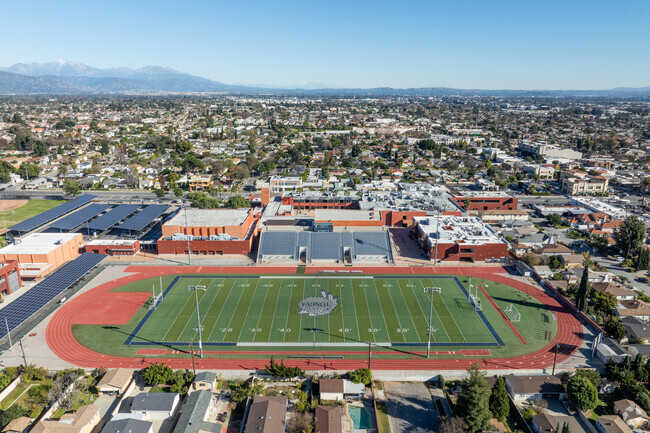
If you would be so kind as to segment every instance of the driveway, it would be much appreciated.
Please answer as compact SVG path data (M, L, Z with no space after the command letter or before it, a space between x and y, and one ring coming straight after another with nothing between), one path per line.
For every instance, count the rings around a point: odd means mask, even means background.
M434 407L430 392L423 383L407 383L387 382L383 384L386 402L392 433L429 433L432 431L437 431L440 420L437 412Z

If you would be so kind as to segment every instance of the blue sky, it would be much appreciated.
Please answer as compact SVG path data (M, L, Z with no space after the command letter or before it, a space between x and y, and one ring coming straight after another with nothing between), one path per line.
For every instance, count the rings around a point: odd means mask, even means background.
M227 83L331 87L417 87L434 86L493 89L599 89L650 86L650 0L587 1L575 0L553 1L516 0L381 1L331 0L273 1L170 1L160 0L50 1L25 0L1 3L0 67L16 63L45 62L63 59L100 67L160 65Z

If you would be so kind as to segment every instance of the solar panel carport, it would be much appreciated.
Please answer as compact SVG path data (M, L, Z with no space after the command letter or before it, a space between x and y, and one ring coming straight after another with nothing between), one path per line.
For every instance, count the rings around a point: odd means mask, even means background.
M64 265L9 304L0 310L0 338L7 336L7 328L5 324L5 318L11 332L34 315L43 307L57 296L70 287L90 271L90 270L107 257L106 255L90 253L84 253L76 259L69 262Z
M126 204L122 204L93 220L88 223L88 228L92 230L104 231L117 224L122 220L137 211L142 206L138 205Z
M20 232L29 232L54 220L90 202L96 198L96 196L86 194L68 202L64 203L10 227L10 230Z
M48 228L52 228L69 231L81 225L95 217L99 214L112 207L110 204L102 204L94 203L59 220L51 224Z
M166 205L147 205L144 209L132 216L115 228L126 230L135 231L140 231L150 224L154 220L165 212L170 207Z

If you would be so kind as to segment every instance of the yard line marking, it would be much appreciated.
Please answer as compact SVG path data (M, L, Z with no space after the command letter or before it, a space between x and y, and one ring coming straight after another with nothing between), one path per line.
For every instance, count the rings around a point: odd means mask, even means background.
M385 319L385 313L379 299L379 295L375 280L373 277L372 283L374 287L376 296L379 303L379 307L381 311L381 319L384 324L384 328L386 335L387 341L385 342L390 343L391 338L389 333L387 323ZM372 324L373 330L373 341L375 338L375 334L374 329L376 329L374 323ZM364 289L364 293L366 294L366 303L368 306L368 293ZM372 322L372 315L371 317L371 324ZM378 341L381 342L383 341Z
M208 294L211 287L215 280L213 279L207 286L205 291L200 291L202 292L199 297L199 313L201 310L201 305L204 299L209 296ZM182 341L183 335L187 327L190 323L192 321L190 316L187 321L183 329L178 337L178 341ZM198 333L198 330L196 330L191 340L194 341L194 339ZM203 286L203 281L207 278L204 278L199 281ZM201 316L202 324L206 317ZM194 312L196 314L196 307Z
M451 318L455 325L459 331L463 339L462 343L464 343L468 342L464 335L461 328L458 325L454 317L446 303L441 293L434 293L433 295L434 299L439 298L442 302L442 304ZM432 283L433 285L433 280ZM444 322L443 325L444 327Z
M245 323L248 316L248 312L250 311L250 307L252 303L254 297L260 284L260 282L261 278L258 278L254 289L248 300L249 302L246 315L244 317L244 321L242 322L240 331L238 336L236 340L234 341L239 342L240 342L242 337L242 333L245 328ZM239 304L244 296L240 296L240 298L239 302L235 311L239 308ZM243 292L242 290L242 295L243 295L244 292L246 288L245 287ZM251 284L247 282L246 284ZM232 319L231 322L232 324ZM233 326L228 326L231 327Z
M216 317L208 335L208 341L212 341L212 335L225 306L228 298L233 292L232 288L233 288L236 280L233 278L226 278L222 280L223 287L221 287L218 293L219 295L222 289L226 290L227 292L223 298L223 303L222 301L219 307L219 310L215 317ZM211 305L209 311L212 311L214 303L218 301L219 296L216 296Z
M432 332L432 339L436 342L452 342L451 338L447 332L435 306L434 305L432 318L432 322L438 322L440 328L436 328L436 332ZM429 302L428 302L423 306L422 302L429 301L421 294L423 293L418 294L413 287L410 288L425 319L428 324L428 311L430 307ZM438 330L442 331L446 337L446 341L438 340L435 336ZM415 279L416 283L420 285L420 291L425 287L422 278Z
M191 301L189 300L194 301L193 296L187 295L187 298L183 305L183 307L179 310L178 311L176 316L169 327L168 328L162 340L164 342L175 342L177 341L173 341L167 340L167 336L173 327L177 320L181 317L180 314L185 308L189 303ZM183 297L179 295L179 300ZM202 280L203 279L199 279L199 284Z

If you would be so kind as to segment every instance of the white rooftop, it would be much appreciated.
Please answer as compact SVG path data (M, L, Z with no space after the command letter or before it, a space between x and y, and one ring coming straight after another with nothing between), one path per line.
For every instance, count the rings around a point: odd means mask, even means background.
M379 211L371 210L360 210L338 209L317 209L315 212L315 221L374 221L381 220L381 215Z
M414 221L417 222L422 233L427 235L430 241L438 238L440 243L454 243L461 242L465 244L473 244L477 245L502 242L495 232L486 225L482 223L480 219L476 217L458 216L428 216L426 217L414 217Z
M234 226L242 225L249 214L253 211L251 208L233 209L201 209L192 208L188 209L182 209L172 218L165 224L179 226L183 226L187 225L193 227L211 227ZM187 222L186 219L186 212L187 214Z
M0 250L0 254L46 254L56 249L62 244L69 242L77 237L82 237L81 233L33 233L21 239L20 243L14 244L10 244L1 249Z
M116 239L98 239L90 241L86 244L89 245L113 245L118 246L122 245L125 246L129 246L134 245L137 241L138 240Z
M485 191L463 190L458 190L456 196L459 197L512 197L504 191Z

